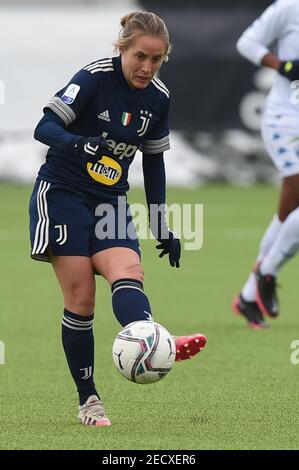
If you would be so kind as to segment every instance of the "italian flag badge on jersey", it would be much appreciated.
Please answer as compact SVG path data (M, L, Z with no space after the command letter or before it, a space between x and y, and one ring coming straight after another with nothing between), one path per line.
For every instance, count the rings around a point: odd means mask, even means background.
M131 120L132 115L130 114L132 113L123 112L122 115L122 119L121 117L122 123L124 126L128 126Z

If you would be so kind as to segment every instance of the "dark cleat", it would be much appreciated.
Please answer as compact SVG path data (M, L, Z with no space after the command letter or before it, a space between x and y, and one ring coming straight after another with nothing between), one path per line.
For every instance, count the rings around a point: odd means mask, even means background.
M276 277L269 274L263 275L261 273L259 267L258 267L255 274L256 275L257 297L257 303L260 310L263 314L269 316L273 318L277 317L279 313L279 304L277 295L276 290Z
M247 321L250 328L255 329L261 329L268 328L269 324L265 321L263 315L258 306L256 302L250 302L244 300L241 294L234 298L232 304L232 311L238 315L242 315Z

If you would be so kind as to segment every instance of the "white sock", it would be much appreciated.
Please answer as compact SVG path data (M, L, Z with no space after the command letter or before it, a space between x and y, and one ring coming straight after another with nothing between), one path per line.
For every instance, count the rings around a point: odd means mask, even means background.
M282 222L279 219L277 215L275 215L272 220L265 233L261 241L257 258L257 262L261 261L266 255L269 251L274 242L278 235L282 226ZM242 296L246 301L253 302L256 300L256 281L255 276L252 271L249 276L247 281L243 287L241 291Z
M246 301L250 302L254 302L256 299L256 286L255 273L251 272L246 282L241 291L242 296Z
M278 235L283 224L280 220L276 214L275 214L262 239L260 244L259 251L257 258L257 262L260 262L266 255L275 241Z
M291 212L282 225L281 229L275 241L267 254L261 263L260 268L262 274L269 274L276 276L284 264L290 260L297 252L299 248L299 207Z

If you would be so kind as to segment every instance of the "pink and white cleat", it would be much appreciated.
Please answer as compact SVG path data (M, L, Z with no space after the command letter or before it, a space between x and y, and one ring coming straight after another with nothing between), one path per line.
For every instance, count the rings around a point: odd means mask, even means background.
M84 425L89 426L110 426L111 424L110 420L106 415L105 410L102 403L99 398L95 395L91 395L83 405L79 406L79 411L78 418Z
M198 333L187 336L174 337L176 348L176 356L175 361L180 361L190 359L200 352L206 345L207 339L203 334Z

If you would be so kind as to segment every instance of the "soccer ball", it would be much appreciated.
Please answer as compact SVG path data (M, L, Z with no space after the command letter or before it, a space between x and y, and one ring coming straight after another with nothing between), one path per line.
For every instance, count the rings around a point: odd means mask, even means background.
M112 351L113 353L113 359L117 369L124 377L131 381L142 384L146 384L156 382L163 378L171 369L174 363L176 354L175 342L169 332L161 325L153 321L136 321L123 328L117 336L114 342Z

